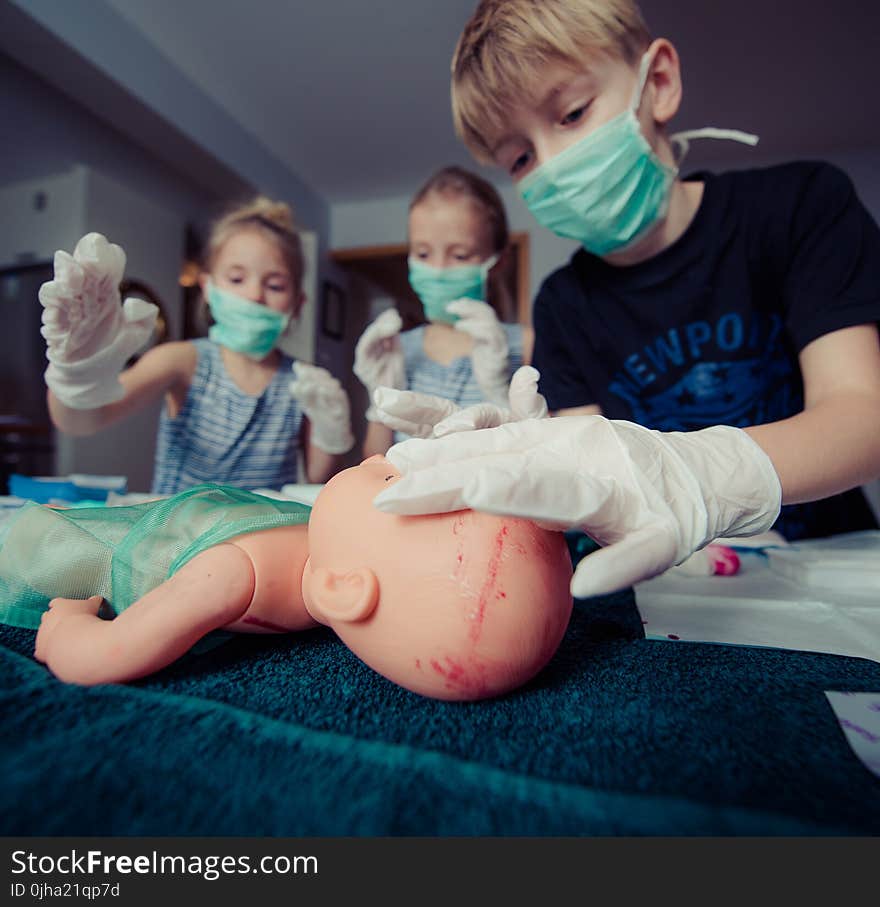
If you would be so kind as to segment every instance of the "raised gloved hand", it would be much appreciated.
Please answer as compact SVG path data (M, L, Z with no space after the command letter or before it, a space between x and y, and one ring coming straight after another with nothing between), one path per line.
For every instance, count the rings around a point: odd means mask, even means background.
M364 331L359 339L355 349L353 372L366 388L371 401L365 416L369 421L378 421L375 407L372 403L374 392L379 386L402 389L406 387L406 379L404 357L399 337L402 326L402 320L397 310L392 308L381 313Z
M324 368L297 361L292 366L294 378L289 385L289 392L297 401L311 425L310 442L329 454L343 454L350 450L355 441L351 428L349 398L341 383Z
M128 359L146 343L152 333L158 311L157 307L143 300L130 298L121 304L119 289L126 262L124 250L97 233L89 233L78 241L72 256L63 251L56 252L54 262L54 279L43 284L38 293L43 309L41 332L47 342L47 357L50 363L45 373L45 382L60 402L73 409L92 409L121 399L125 391L117 378Z
M455 328L468 334L474 339L474 345L471 355L474 376L487 401L502 406L506 405L508 397L509 369L509 347L506 333L493 309L488 303L471 299L461 299L447 304L447 311L458 316Z
M375 420L393 429L418 438L439 437L456 432L496 427L507 422L530 418L544 418L548 412L545 399L537 390L539 372L530 366L522 366L514 374L510 382L506 407L487 402L461 407L441 397L415 392L380 387L374 393Z
M604 547L584 558L577 567L571 585L573 596L584 597L612 592L665 571L716 538L754 535L769 529L778 515L781 502L781 486L770 459L743 429L719 425L691 433L653 431L629 422L608 420L601 416L574 416L513 422L482 431L459 433L432 440L409 440L390 448L387 456L404 477L378 494L374 502L380 510L402 514L446 512L464 508L528 518L554 529L579 528Z

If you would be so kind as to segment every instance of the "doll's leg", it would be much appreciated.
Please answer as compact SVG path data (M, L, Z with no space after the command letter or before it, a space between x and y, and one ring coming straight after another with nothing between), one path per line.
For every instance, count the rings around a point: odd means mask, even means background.
M172 663L209 632L233 622L245 612L253 596L254 576L251 559L236 545L221 544L199 554L168 580L137 601L110 622L96 616L102 599L96 597L83 601L55 598L45 614L37 635L35 654L60 680L87 685L127 681L150 674Z

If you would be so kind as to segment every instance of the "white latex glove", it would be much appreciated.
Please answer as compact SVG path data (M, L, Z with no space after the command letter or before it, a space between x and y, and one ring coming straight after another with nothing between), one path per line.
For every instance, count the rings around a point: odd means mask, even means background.
M375 389L381 386L401 389L406 387L405 361L399 337L402 326L402 320L397 310L392 308L381 313L364 331L359 339L355 349L353 371L356 376L366 388L372 402ZM378 421L375 408L371 401L365 416L369 421Z
M439 437L456 432L496 427L507 422L530 418L544 418L548 412L545 399L537 390L539 372L530 366L522 366L514 374L510 382L506 407L484 402L466 407L461 407L441 397L415 392L380 387L374 392L373 399L376 412L376 419L396 431L400 431L417 438Z
M296 399L311 425L310 442L329 454L343 454L350 450L355 441L351 428L349 398L341 383L323 368L297 361L292 366L294 378L289 385L289 392Z
M78 241L72 256L63 251L57 251L54 259L54 279L43 284L38 293L43 309L41 332L47 342L47 357L50 363L45 373L46 383L61 403L75 409L93 409L122 398L124 390L117 378L128 359L147 342L153 330L159 308L143 300L129 297L121 306L119 290L126 262L124 250L98 233L89 233Z
M554 529L579 528L604 547L584 558L577 567L570 587L575 598L606 594L659 574L718 537L749 536L768 530L779 514L781 486L769 457L742 429L719 425L691 433L660 433L629 422L608 420L601 416L574 416L513 422L481 431L460 433L432 440L409 440L392 447L386 456L404 476L377 495L375 505L381 510L402 514L448 512L464 508L528 518Z
M474 375L488 402L504 406L508 398L509 368L509 347L506 333L493 309L488 303L470 299L461 299L447 304L447 311L460 317L455 323L455 328L468 334L474 339L474 345L471 355Z

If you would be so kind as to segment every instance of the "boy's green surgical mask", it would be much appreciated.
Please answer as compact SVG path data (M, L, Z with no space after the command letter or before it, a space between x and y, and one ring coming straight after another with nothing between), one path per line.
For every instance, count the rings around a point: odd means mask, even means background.
M541 224L560 236L580 241L589 252L601 256L621 250L639 240L667 214L671 186L678 173L678 167L670 167L659 158L643 134L637 116L651 60L650 53L642 57L636 91L627 109L545 162L522 179L518 188L528 208ZM759 140L756 136L734 130L708 128L671 135L670 140L677 148L679 165L687 150L689 138L725 138L753 145Z
M213 282L208 282L207 297L210 311L216 323L209 328L209 339L232 350L245 354L255 359L262 359L273 349L278 339L287 327L291 316L275 311L262 304L254 302L229 291L218 288Z
M444 322L452 324L458 320L458 316L446 311L448 303L465 298L486 302L488 273L500 258L496 254L481 264L436 268L416 258L410 257L408 261L410 285L421 300L426 317L433 322Z

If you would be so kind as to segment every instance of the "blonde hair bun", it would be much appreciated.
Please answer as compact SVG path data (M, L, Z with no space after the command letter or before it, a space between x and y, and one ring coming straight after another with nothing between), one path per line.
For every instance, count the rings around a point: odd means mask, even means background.
M245 228L256 228L264 232L271 241L277 244L284 257L295 284L299 287L304 269L302 246L291 206L284 202L275 200L263 195L257 195L252 199L231 209L213 224L203 255L203 267L209 271L221 247L231 235Z

